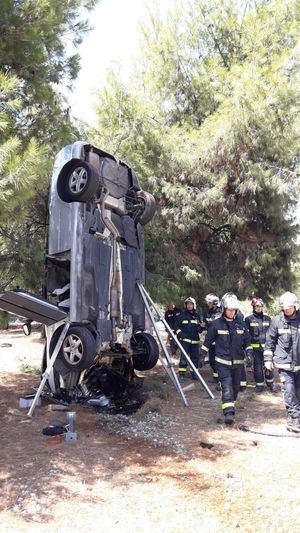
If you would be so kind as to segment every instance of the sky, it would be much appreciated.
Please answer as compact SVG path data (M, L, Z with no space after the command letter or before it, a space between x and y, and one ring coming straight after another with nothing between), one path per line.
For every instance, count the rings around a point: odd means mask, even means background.
M83 42L78 50L81 57L81 70L77 79L74 83L73 92L67 94L71 109L71 113L74 117L93 125L95 121L95 114L93 110L93 103L95 99L94 92L105 84L106 74L107 69L115 62L120 66L122 78L126 81L132 70L134 56L138 49L140 36L139 31L139 21L147 19L148 9L157 5L157 0L101 0L97 6L89 16L89 20L93 30L85 36ZM172 0L159 0L159 6L162 11L171 6Z

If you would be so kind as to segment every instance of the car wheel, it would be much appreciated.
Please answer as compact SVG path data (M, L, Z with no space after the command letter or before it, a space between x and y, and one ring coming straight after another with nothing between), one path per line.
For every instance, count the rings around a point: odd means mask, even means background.
M132 338L131 343L133 350L133 357L132 355L134 369L140 371L149 370L155 366L158 360L159 355L159 351L158 346L153 336L144 332L135 334Z
M155 213L156 209L156 203L154 198L153 195L145 191L138 191L137 194L138 198L142 199L142 200L144 204L144 208L141 214L137 219L140 224L144 225L148 223L153 217Z
M96 345L95 339L90 330L83 326L71 326L68 331L60 350L56 361L63 364L66 369L80 371L89 368L93 362L95 357ZM51 340L50 346L52 352L54 348L61 332L61 327L55 333Z
M57 181L57 192L62 201L69 203L74 202L89 202L96 194L99 188L100 181L98 172L94 166L87 162L79 159L73 159L66 164L59 173Z

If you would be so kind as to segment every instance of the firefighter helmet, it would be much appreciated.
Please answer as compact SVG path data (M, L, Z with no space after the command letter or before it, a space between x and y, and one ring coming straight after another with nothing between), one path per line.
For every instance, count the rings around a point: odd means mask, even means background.
M206 295L205 300L206 304L212 303L214 306L219 306L220 302L218 297L215 295L211 293Z
M234 309L238 310L240 307L240 305L237 297L234 293L230 292L224 295L221 300L221 309L223 313L226 308L229 309Z
M299 306L298 298L297 297L295 294L290 292L286 292L281 296L279 300L279 304L282 310L286 309L293 306L298 310Z
M193 297L189 297L187 298L186 298L184 302L185 306L187 306L185 305L189 302L193 303L194 307L195 310L196 308L196 301Z
M264 302L263 301L260 297L257 296L252 299L251 304L253 307L258 306L264 307L262 306L264 306Z

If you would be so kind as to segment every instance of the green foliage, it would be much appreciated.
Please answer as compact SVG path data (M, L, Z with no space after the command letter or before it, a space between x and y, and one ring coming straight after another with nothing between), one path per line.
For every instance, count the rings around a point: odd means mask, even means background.
M299 13L294 1L248 3L245 8L226 0L194 0L190 2L175 2L176 6L163 21L156 13L151 15L148 25L144 25L142 52L134 82L125 87L111 72L106 87L98 96L98 124L90 133L93 141L130 162L140 175L142 186L155 194L159 208L156 218L146 230L147 264L147 280L161 302L192 292L201 299L206 292L222 293L232 289L245 297L254 291L268 299L272 293L290 288L294 278L290 263L297 257L295 207L299 189L299 180L296 166L299 142L297 123L299 96L297 81L298 60L296 49L298 35Z

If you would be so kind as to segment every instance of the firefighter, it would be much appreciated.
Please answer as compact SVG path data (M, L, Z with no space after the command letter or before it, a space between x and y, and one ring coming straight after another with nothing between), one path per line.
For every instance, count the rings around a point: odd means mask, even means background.
M175 306L174 304L168 304L166 307L165 315L165 319L169 326L175 334L176 329L176 325L178 321L180 314L180 309ZM177 346L173 338L169 334L169 340L171 351L171 355L176 355Z
M274 365L278 368L279 372L287 415L287 430L300 433L300 316L298 300L296 295L290 292L286 292L280 297L279 302L282 312L277 316L272 318L270 326L267 332L264 353L264 359L265 367L268 371L272 371Z
M235 294L231 293L225 295L221 300L221 308L222 316L211 323L204 342L201 349L201 355L204 356L208 353L213 342L215 342L215 359L216 367L221 385L222 397L222 409L226 426L234 424L235 404L240 388L241 374L246 354L247 365L251 365L253 353L250 336L244 321L236 317L239 307L239 303Z
M208 330L210 325L211 325L212 321L221 316L220 306L220 302L219 298L215 295L210 293L205 296L205 302L207 306L207 309L204 314L203 321L201 324L203 331L204 329ZM218 383L218 374L215 365L215 342L210 347L208 355L209 359L209 363L213 372L213 378L215 383Z
M240 391L243 392L246 390L247 386L247 379L246 366L244 362L241 372ZM244 321L244 315L241 310L242 309L238 309L236 315L236 320L239 320ZM236 296L231 292L227 292L223 297L224 298L225 297Z
M177 327L176 334L187 354L197 369L199 365L199 355L200 357L199 349L200 339L199 334L201 330L200 322L201 322L200 317L196 311L196 302L194 298L188 297L185 301L185 310L180 314ZM179 363L179 377L181 381L183 381L187 368L187 362L182 352ZM195 379L194 371L191 371L191 377Z
M263 313L264 302L259 296L252 299L251 304L253 309L253 313L245 318L245 322L251 337L251 345L253 349L254 367L254 377L256 385L256 392L259 393L263 392L265 382L271 392L276 392L276 388L274 382L274 375L273 371L264 370L264 360L263 353L265 345L266 333L270 325L271 319L269 315Z

